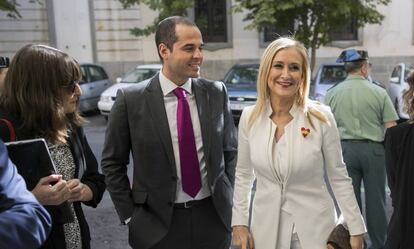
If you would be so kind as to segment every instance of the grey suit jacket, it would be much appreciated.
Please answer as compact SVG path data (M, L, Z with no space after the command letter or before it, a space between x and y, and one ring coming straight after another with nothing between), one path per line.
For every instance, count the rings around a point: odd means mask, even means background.
M176 193L177 174L170 132L158 74L148 83L140 84L119 90L108 123L105 142L102 157L102 169L106 177L107 187L119 216L122 222L131 217L129 224L129 242L132 247L143 249L151 247L163 238L168 231L170 225ZM230 231L232 200L237 148L236 131L229 106L226 88L222 82L199 79L192 79L192 87L195 95L199 116L209 185L212 195L213 202L218 214L226 227ZM132 188L127 176L127 168L130 152L132 152L134 170Z

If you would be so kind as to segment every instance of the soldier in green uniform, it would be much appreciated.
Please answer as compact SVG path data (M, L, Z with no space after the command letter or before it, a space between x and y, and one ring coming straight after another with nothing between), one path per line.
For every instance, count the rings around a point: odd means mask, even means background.
M340 134L344 160L347 166L348 173L352 180L355 193L359 206L362 211L361 200L361 182L363 181L365 190L366 220L368 233L372 242L371 249L383 248L386 239L387 221L385 207L386 172L383 142L385 129L395 125L398 117L390 99L384 89L368 81L369 69L368 55L367 51L358 51L354 49L349 49L342 52L336 62L345 64L345 69L348 74L347 79L328 90L324 103L330 106L335 117Z

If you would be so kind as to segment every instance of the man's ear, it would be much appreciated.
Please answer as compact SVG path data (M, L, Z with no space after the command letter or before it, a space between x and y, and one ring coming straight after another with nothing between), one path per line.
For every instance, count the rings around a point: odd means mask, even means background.
M364 63L362 67L361 68L362 73L364 74L368 74L368 70L369 68L368 63Z
M167 59L170 52L169 48L163 43L160 43L158 47L160 55L163 59L163 60Z

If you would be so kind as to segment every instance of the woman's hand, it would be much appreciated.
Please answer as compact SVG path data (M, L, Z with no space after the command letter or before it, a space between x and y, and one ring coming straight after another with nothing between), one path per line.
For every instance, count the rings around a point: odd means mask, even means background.
M68 199L70 191L65 180L62 179L62 175L56 175L52 175L41 178L33 190L31 191L32 193L42 205L58 205L62 203Z
M67 186L69 187L70 191L70 195L68 199L68 201L72 202L79 201L88 201L92 199L93 195L92 191L91 190L88 186L84 184L78 179L72 179L67 181Z
M254 243L253 238L251 234L246 226L233 226L232 242L232 246L236 247L240 249L254 249Z
M363 234L359 234L361 235L351 235L350 238L350 244L352 249L362 249L363 247Z

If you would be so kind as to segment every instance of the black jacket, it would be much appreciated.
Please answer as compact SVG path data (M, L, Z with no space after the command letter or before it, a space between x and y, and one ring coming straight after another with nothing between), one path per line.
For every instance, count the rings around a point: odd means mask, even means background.
M98 172L98 163L88 143L82 127L80 127L70 134L68 141L74 160L76 168L75 171L75 176L80 178L81 182L89 187L92 191L93 195L93 199L87 202L82 203L88 206L96 207L101 200L106 187L103 175ZM40 249L66 249L65 243L62 219L59 215L59 211L53 208L46 207L52 216L52 231L48 239ZM90 249L90 234L88 225L82 210L80 202L75 202L74 205L75 212L80 225L83 249ZM9 115L0 113L0 119L4 118L10 121L13 125L18 140L34 138L29 135L25 134L18 129L19 123L16 118ZM10 131L6 124L0 120L0 138L6 142L10 140Z
M389 249L398 249L413 248L414 242L414 212L414 181L414 125L407 122L394 127L387 129L385 143L386 161L388 182L391 192L392 203L394 210L388 228L388 234L386 243L384 248Z

